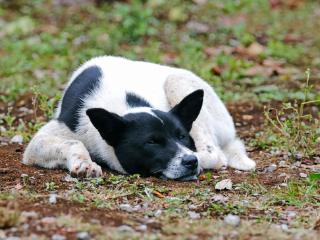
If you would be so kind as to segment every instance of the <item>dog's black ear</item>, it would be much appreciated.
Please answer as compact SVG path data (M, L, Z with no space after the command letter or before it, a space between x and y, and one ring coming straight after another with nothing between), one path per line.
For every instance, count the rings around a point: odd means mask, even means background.
M199 114L202 106L203 102L204 91L201 89L195 91L188 95L169 112L173 114L182 122L187 131L190 131L192 127L192 123L195 121Z
M86 113L90 119L90 120L94 126L99 132L103 139L110 145L114 147L118 144L125 129L127 125L125 120L117 114L109 112L107 110L100 108L93 108L87 110Z

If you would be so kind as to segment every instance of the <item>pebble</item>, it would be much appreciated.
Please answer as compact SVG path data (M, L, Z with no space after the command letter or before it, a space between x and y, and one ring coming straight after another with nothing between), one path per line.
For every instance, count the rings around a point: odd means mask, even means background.
M200 214L193 211L189 211L188 214L191 219L200 219Z
M23 143L23 136L21 135L16 135L12 138L11 138L10 142L12 143L16 143L21 144Z
M121 232L134 232L134 229L131 227L127 225L122 225L118 227L117 230Z
M57 202L57 194L53 193L49 194L49 203L52 204L56 204Z
M197 206L193 204L190 204L189 207L190 210L194 210L197 209Z
M295 166L293 167L300 167L301 166L301 162L299 161L297 161L291 165Z
M224 223L226 223L227 224L235 227L240 225L240 217L238 215L228 214L228 215L224 217Z
M56 218L54 217L45 217L41 219L41 223L42 223L46 225L50 225L56 223Z
M231 179L225 179L221 181L216 184L215 187L216 190L225 190L223 189L231 190L232 188L232 183Z
M320 157L315 157L315 161L313 161L317 164L320 164Z
M212 201L217 202L224 203L228 201L229 199L229 197L225 196L224 196L221 194L215 194L211 199Z
M62 178L62 181L67 182L77 182L78 181L77 178L75 178L71 177L69 174L65 176Z
M119 207L121 210L128 212L133 212L134 210L134 208L129 204L120 204Z
M288 225L286 224L281 224L280 227L283 231L287 232L289 229L288 230Z
M155 217L159 217L162 213L162 210L160 209L158 209L154 214Z
M34 211L26 212L28 211L23 211L21 214L21 215L23 218L32 219L38 218L39 214Z
M286 161L283 160L279 162L279 167L285 167L286 165Z
M90 240L90 234L87 232L81 232L77 233L77 236L76 236L78 240Z
M136 228L138 231L142 231L143 232L147 231L147 225L143 224L141 225L140 225Z
M5 127L1 126L0 127L0 132L4 132L3 133L7 131Z
M276 164L272 164L266 168L265 171L265 172L270 173L274 172L277 168L277 165Z
M280 186L283 187L287 187L288 186L287 183L281 183Z
M299 173L299 176L302 178L307 178L308 175L305 173Z
M54 234L51 238L51 240L64 240L67 238L65 236L57 234Z

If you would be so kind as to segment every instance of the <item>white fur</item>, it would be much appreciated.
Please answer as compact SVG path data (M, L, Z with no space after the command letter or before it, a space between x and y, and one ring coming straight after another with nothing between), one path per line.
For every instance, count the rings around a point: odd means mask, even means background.
M191 135L195 141L201 168L219 168L225 164L241 170L249 170L255 168L255 162L247 157L244 146L236 136L234 125L231 117L224 105L211 87L199 77L187 70L154 64L146 62L134 61L119 57L104 56L91 59L76 70L69 81L68 86L82 71L91 66L99 66L103 74L100 87L83 99L84 109L95 108L102 108L122 116L130 112L143 111L158 117L146 108L131 109L126 103L126 93L131 92L143 97L155 108L164 111L168 111L183 98L194 90L204 89L204 104L199 116L192 126ZM73 153L83 154L85 161L90 163L89 168L100 174L101 170L94 165L88 155L88 151L96 154L106 160L109 167L120 172L125 173L116 157L112 147L107 145L86 115L85 111L81 111L78 126L75 133L69 130L67 126L54 119L38 131L28 146L24 154L23 162L27 164L35 164L49 168L61 166L67 168L74 173L75 163L71 160L70 149L64 151L66 142L72 140L78 141L77 148ZM56 118L61 112L61 101L56 112Z

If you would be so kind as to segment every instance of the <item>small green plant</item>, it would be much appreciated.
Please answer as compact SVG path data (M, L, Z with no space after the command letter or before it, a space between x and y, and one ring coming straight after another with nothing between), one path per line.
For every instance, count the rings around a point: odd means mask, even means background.
M271 108L265 108L264 113L268 128L257 138L260 146L271 146L288 152L293 159L299 154L303 157L309 157L315 155L317 152L319 142L320 132L319 125L320 127L320 121L312 116L311 114L305 114L305 105L314 104L320 101L318 100L309 100L309 94L312 87L309 85L310 73L309 68L306 72L306 83L304 89L304 97L302 102L295 101L293 104L289 102L283 103L281 109Z
M45 185L47 191L55 191L57 188L57 186L55 182L51 181L52 182L46 182Z
M222 216L228 214L237 214L235 215L241 214L246 212L246 210L244 207L237 204L229 203L224 204L222 203L213 203L209 208L209 210L212 214Z

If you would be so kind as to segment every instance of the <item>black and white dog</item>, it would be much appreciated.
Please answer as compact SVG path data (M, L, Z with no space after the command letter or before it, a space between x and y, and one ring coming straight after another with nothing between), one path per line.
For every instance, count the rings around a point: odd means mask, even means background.
M226 165L241 170L250 170L255 168L255 162L248 158L243 144L236 136L233 120L224 105L210 86L204 81L190 71L145 62L133 61L119 57L105 56L95 58L87 62L74 72L65 90L56 112L55 118L41 128L31 141L25 151L23 159L24 163L29 165L33 164L48 168L66 168L75 176L96 177L102 175L100 164L124 174L132 174L136 173L146 176L152 175L170 179L185 180L196 179L201 169L218 169Z

